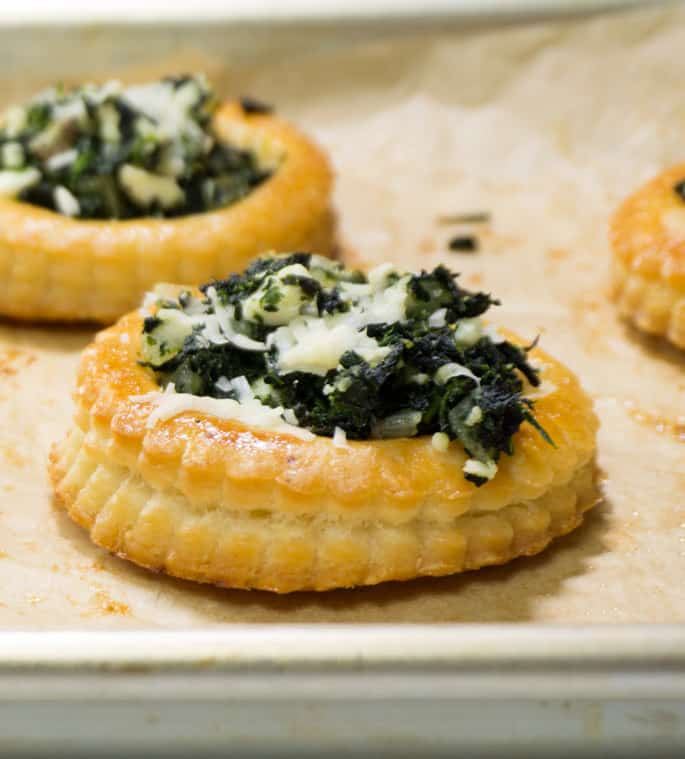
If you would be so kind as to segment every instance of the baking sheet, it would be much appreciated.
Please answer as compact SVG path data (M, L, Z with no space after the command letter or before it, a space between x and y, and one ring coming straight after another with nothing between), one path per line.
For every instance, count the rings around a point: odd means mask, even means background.
M685 622L685 599L681 580L685 567L685 365L683 355L620 324L607 300L607 217L620 198L656 171L685 157L685 108L677 60L685 42L685 9L681 6L579 22L463 34L424 33L313 54L271 55L266 45L257 63L237 67L230 59L210 62L225 92L249 92L276 103L280 111L308 127L329 151L338 171L337 199L347 259L368 266L390 259L412 269L444 263L462 272L465 284L494 291L504 302L494 319L531 338L540 333L543 347L572 365L594 398L601 421L599 461L605 475L605 503L589 515L584 526L538 557L461 576L331 593L282 597L201 587L148 573L102 552L52 504L44 471L49 444L65 432L71 412L70 392L79 352L93 336L93 330L0 325L0 626L5 629L175 627L240 622ZM477 229L482 248L475 256L448 252L445 242L464 228L439 224L438 216L469 211L490 211L493 222Z
M327 0L320 2L313 0L289 0L285 3L278 0L232 0L228 4L220 0L196 0L191 6L184 3L170 3L165 0L148 0L144 4L131 0L122 0L116 4L105 3L94 4L85 0L72 0L67 4L50 0L25 0L20 4L7 4L0 7L0 23L59 23L84 24L118 22L157 22L162 18L166 21L194 23L197 19L223 21L293 22L325 19L337 22L364 19L420 19L428 16L441 18L499 16L514 17L523 14L564 14L579 13L634 4L640 0L596 0L425 0L420 4L412 0Z

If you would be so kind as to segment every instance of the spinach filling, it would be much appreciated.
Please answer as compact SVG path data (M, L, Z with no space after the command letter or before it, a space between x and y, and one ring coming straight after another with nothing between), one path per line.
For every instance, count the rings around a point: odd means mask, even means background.
M101 86L89 85L69 91L59 87L42 92L24 107L16 106L5 112L0 130L0 193L73 217L85 219L127 219L151 216L175 217L217 209L237 202L270 176L274 167L262 166L254 153L223 142L214 132L210 122L218 102L202 76L179 76L144 85L125 87L114 81Z
M202 286L200 296L185 291L173 298L158 298L156 313L144 320L141 363L153 369L157 382L168 390L240 401L255 399L271 407L282 407L284 419L325 437L342 434L353 440L433 435L433 444L444 451L450 439L460 441L470 457L463 469L466 479L481 486L495 475L500 454L513 454L513 437L524 421L533 425L548 442L553 443L535 419L533 401L525 397L524 388L541 384L536 370L527 359L528 348L517 347L483 324L480 318L496 302L487 293L466 291L457 284L457 276L443 266L416 274L404 274L386 264L365 275L313 254L297 253L259 258L243 273Z
M685 200L685 180L682 180L675 185L674 188L675 193L683 200Z

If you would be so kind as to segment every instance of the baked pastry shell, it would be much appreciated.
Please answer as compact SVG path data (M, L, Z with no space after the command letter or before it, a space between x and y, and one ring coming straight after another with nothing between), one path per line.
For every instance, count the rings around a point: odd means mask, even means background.
M96 543L135 563L183 578L237 588L256 588L273 591L318 590L453 573L539 552L555 537L574 529L597 499L594 458L597 423L591 403L571 371L536 348L531 355L544 365L535 415L556 443L549 446L530 425L524 424L514 438L515 455L501 457L498 475L480 489L465 480L461 469L467 453L455 442L444 453L433 448L430 437L349 442L339 447L328 437L302 438L189 411L150 426L148 421L155 404L136 397L159 389L148 370L137 364L142 315L134 313L102 332L84 353L77 379L75 424L65 440L51 450L49 470L58 500Z
M269 114L246 114L238 103L228 102L219 108L212 123L219 137L236 146L253 150L264 165L277 165L273 175L239 201L221 209L169 219L147 218L120 221L78 220L17 200L0 197L0 313L17 319L38 320L110 322L137 306L143 294L159 281L179 281L197 284L243 268L252 257L267 250L311 250L330 255L333 242L333 216L330 204L332 173L324 152L282 119Z
M617 303L619 313L644 332L666 338L679 347L685 348L685 203L674 190L674 186L685 179L685 163L662 173L625 200L615 213L611 223L610 234L613 255L611 268L613 297Z

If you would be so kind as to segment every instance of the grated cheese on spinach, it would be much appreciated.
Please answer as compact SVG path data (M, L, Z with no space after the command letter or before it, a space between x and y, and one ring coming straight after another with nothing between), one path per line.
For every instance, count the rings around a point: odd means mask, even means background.
M533 401L525 397L524 387L540 385L539 374L527 360L527 350L505 340L479 318L497 301L484 292L469 292L458 285L457 276L442 266L416 274L403 273L386 264L365 275L313 254L295 253L260 257L243 273L202 286L200 297L184 291L176 298L158 298L156 312L144 320L141 363L153 370L158 384L174 392L254 402L283 409L283 418L318 435L356 440L431 435L436 449L446 451L450 440L460 441L470 457L463 468L465 478L479 486L494 478L501 453L513 455L513 436L524 422L530 423L551 443L535 419Z
M211 118L218 102L203 76L178 76L142 85L123 87L120 82L85 86L67 91L61 85L38 94L26 106L14 106L5 112L0 129L0 193L72 217L86 219L129 219L149 216L174 217L212 210L238 201L271 175L273 167L261 166L254 153L222 142L212 130Z

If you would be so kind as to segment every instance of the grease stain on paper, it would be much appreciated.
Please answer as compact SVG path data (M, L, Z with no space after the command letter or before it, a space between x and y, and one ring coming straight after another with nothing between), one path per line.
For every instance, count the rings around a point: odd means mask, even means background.
M680 443L685 443L685 415L678 415L671 417L640 408L634 401L626 400L623 404L627 411L631 419L640 424L648 427L660 434L666 435Z
M112 598L106 590L98 590L90 597L90 603L93 608L93 612L87 612L81 615L85 617L95 614L110 615L118 615L127 616L131 613L129 605L123 602Z
M13 347L2 347L0 350L0 377L10 377L15 375L24 368L26 368L36 361L36 356L28 351Z

